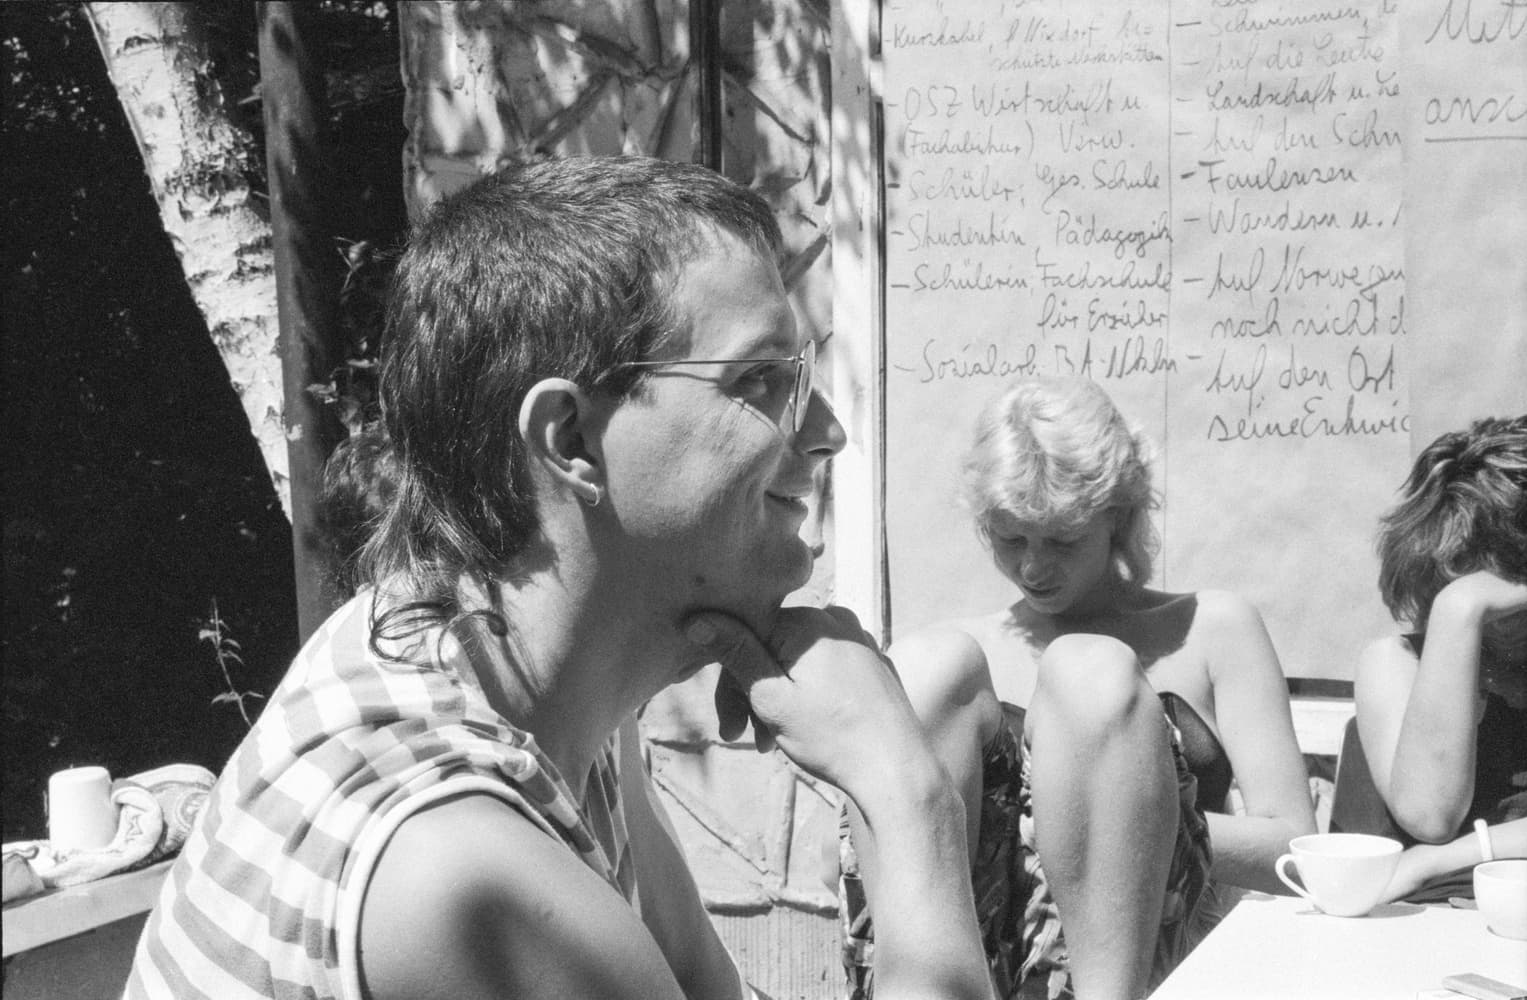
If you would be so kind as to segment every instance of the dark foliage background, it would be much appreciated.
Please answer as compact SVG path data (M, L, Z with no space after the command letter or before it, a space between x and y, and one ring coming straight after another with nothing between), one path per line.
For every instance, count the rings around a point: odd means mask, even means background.
M210 643L198 638L214 603L243 660L230 665L235 688L269 694L298 646L289 527L240 408L160 222L136 146L78 4L0 2L0 68L4 186L4 737L3 836L6 841L47 836L42 800L48 773L68 765L103 764L117 777L169 762L194 762L218 771L246 728L236 704L212 700L228 689ZM381 3L321 4L322 39L329 59L338 244L356 262L341 329L361 374L376 345L374 319L385 255L403 229L399 152L403 139L394 9ZM258 136L260 112L253 3L202 4L219 50L219 75L242 123ZM263 150L251 159L252 181L262 189ZM364 395L364 384L335 374L341 390Z

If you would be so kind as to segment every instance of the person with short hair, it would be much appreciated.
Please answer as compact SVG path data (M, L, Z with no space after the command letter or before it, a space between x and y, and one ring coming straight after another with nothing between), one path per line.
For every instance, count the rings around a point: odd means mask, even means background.
M1371 641L1360 655L1354 676L1357 731L1367 766L1392 826L1366 831L1396 836L1408 845L1389 891L1389 898L1429 898L1427 887L1442 884L1442 894L1473 896L1467 870L1482 859L1527 856L1527 530L1527 416L1476 420L1468 429L1443 434L1418 454L1394 507L1383 516L1377 542L1380 592L1393 617L1409 630Z
M914 706L963 795L977 908L995 989L1001 997L1142 997L1206 934L1224 908L1216 883L1280 891L1272 866L1291 838L1316 829L1306 771L1296 743L1283 673L1259 614L1248 602L1227 591L1170 592L1149 587L1154 539L1149 516L1155 503L1144 441L1098 385L1085 378L1030 377L1013 383L983 411L964 466L966 502L1000 572L1019 589L1017 601L992 613L936 624L897 639L891 650ZM877 930L883 911L872 906L849 914L844 959L859 996L881 995L879 958L867 955L868 922ZM1233 815L1226 800L1235 779L1245 810ZM862 855L853 819L848 855ZM843 880L845 898L852 897L852 864Z
M903 996L989 997L965 866L963 812L890 667L847 610L780 607L810 576L814 554L799 534L816 477L845 434L814 385L815 345L798 330L776 263L780 231L762 198L699 166L639 158L552 159L509 168L442 202L414 232L392 285L380 378L392 493L361 557L369 585L314 633L221 776L141 935L127 997L232 998L336 997L357 1000L745 997L750 992L709 920L642 764L634 713L663 688L719 660L718 714L723 737L737 738L751 718L756 737L858 803L882 867L866 874L884 904L887 985Z

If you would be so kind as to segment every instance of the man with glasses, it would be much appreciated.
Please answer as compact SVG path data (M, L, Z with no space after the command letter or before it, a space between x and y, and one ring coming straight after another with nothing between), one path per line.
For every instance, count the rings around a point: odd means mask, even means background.
M781 609L782 598L808 580L813 554L799 536L815 474L844 443L843 431L812 385L816 346L798 331L775 264L779 230L759 197L700 167L631 157L550 160L505 171L444 202L420 227L397 268L385 339L381 395L397 483L361 560L371 584L316 632L223 774L142 935L128 997L563 998L742 997L749 991L711 925L643 769L633 713L663 687L720 660L717 706L723 736L736 738L752 718L756 737L848 794L872 832L862 865L877 923L879 996L990 996L971 900L962 809L890 669L846 610Z

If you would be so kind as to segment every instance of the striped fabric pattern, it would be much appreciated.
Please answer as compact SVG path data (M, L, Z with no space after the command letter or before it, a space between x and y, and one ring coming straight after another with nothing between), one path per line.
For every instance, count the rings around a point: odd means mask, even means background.
M224 1000L349 998L343 988L337 939L337 915L362 833L409 800L451 782L489 787L563 842L629 899L635 893L620 806L613 741L589 776L583 810L531 735L514 728L490 708L478 688L461 680L484 650L434 634L415 642L409 664L379 660L368 648L370 593L363 593L338 611L315 633L226 767L170 875L140 940L124 997Z

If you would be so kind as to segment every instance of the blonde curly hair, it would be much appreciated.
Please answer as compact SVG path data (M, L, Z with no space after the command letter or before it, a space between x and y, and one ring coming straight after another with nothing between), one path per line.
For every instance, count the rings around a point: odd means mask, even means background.
M963 463L965 499L983 539L989 545L992 522L999 513L1061 533L1074 532L1102 511L1113 508L1119 515L1112 542L1115 561L1125 579L1142 584L1149 579L1158 542L1148 514L1160 505L1149 472L1150 447L1139 429L1129 424L1100 386L1088 378L1035 376L1018 380L989 404L978 419L974 441Z

